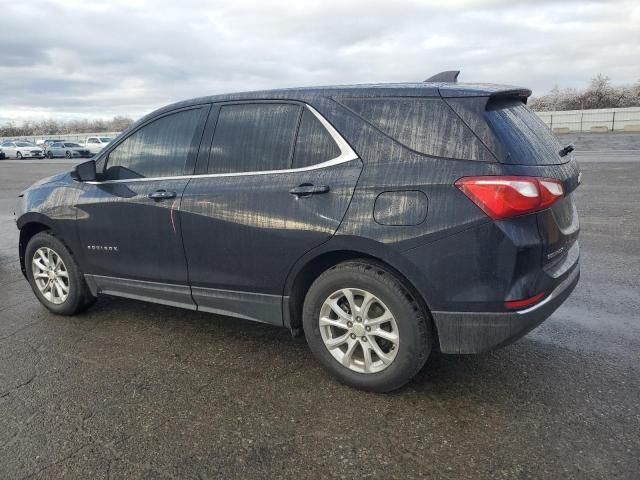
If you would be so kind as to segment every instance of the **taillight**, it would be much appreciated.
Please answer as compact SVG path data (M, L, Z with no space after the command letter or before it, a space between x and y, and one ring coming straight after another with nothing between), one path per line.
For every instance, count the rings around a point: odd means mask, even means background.
M530 306L544 298L545 294L543 291L531 297L524 299L512 300L504 302L505 307L509 309L518 309Z
M476 177L464 177L456 181L455 185L490 217L496 220L535 212L547 208L565 195L561 181L549 178L518 176L478 176Z

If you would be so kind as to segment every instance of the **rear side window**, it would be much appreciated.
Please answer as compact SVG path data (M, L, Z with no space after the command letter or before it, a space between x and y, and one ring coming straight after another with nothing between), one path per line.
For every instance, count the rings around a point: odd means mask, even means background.
M185 170L201 115L201 108L178 112L162 117L144 126L131 135L110 152L103 177L106 180L152 177L177 176L186 174Z
M395 98L344 99L342 103L388 136L412 150L427 155L448 158L471 160L495 161L494 157L444 101L438 98L393 97Z
M297 168L305 167L315 165L338 157L341 153L339 147L325 128L312 112L305 108L302 117L296 142L292 167Z
M572 157L567 156L563 158L559 156L559 152L562 147L556 138L542 120L521 101L517 100L507 100L496 102L489 102L485 116L488 124L496 138L507 153L508 157L503 159L504 163L532 165L546 165L563 163Z
M208 173L214 174L288 169L290 165L294 141L300 113L300 106L291 104L279 104L261 103L259 104L249 104L227 105L221 107L216 126L208 166Z

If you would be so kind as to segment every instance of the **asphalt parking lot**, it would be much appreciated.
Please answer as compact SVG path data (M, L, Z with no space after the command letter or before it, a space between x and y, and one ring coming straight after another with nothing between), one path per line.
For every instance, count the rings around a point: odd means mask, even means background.
M17 256L17 233L11 213L19 191L39 178L70 167L70 163L47 161L0 161L0 478L154 479L275 478L635 478L640 475L640 152L579 152L584 177L576 196L581 218L582 280L572 296L547 322L516 344L482 356L433 356L418 377L405 389L389 395L366 394L337 384L316 364L302 338L292 339L286 330L218 316L106 297L84 314L71 318L53 316L40 306L20 272Z

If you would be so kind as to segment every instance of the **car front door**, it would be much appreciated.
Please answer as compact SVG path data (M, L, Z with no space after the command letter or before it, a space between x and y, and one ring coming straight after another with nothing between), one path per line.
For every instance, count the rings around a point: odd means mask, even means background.
M348 206L362 167L361 161L332 127L314 110L300 103L251 103L226 104L213 108L204 137L212 141L206 169L192 179L186 189L181 207L181 221L193 297L199 309L282 325L282 294L287 275L296 260L311 249L326 241L335 233Z
M97 291L191 308L195 308L191 299L180 227L179 205L182 194L192 173L209 104L169 113L146 122L116 144L97 160L98 177L96 182L82 184L83 191L78 200L77 227L82 249L84 273Z

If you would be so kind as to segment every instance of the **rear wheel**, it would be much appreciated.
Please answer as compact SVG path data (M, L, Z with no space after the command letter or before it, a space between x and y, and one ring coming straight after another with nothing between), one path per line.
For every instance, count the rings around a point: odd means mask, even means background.
M53 155L51 151L50 151L46 153L47 158L52 159L53 159Z
M303 320L305 335L311 349L323 366L344 383L354 387L370 391L385 392L399 388L408 382L422 367L430 354L433 339L429 321L402 281L385 268L377 264L364 260L344 262L321 274L310 288L304 303Z
M83 276L71 254L66 247L58 238L47 232L42 232L33 236L27 245L25 253L25 265L28 279L31 286L38 299L46 308L55 313L65 315L72 315L81 311L92 303L96 299L90 293Z
M21 160L23 157L20 151L19 150L16 154L16 158L19 160Z

